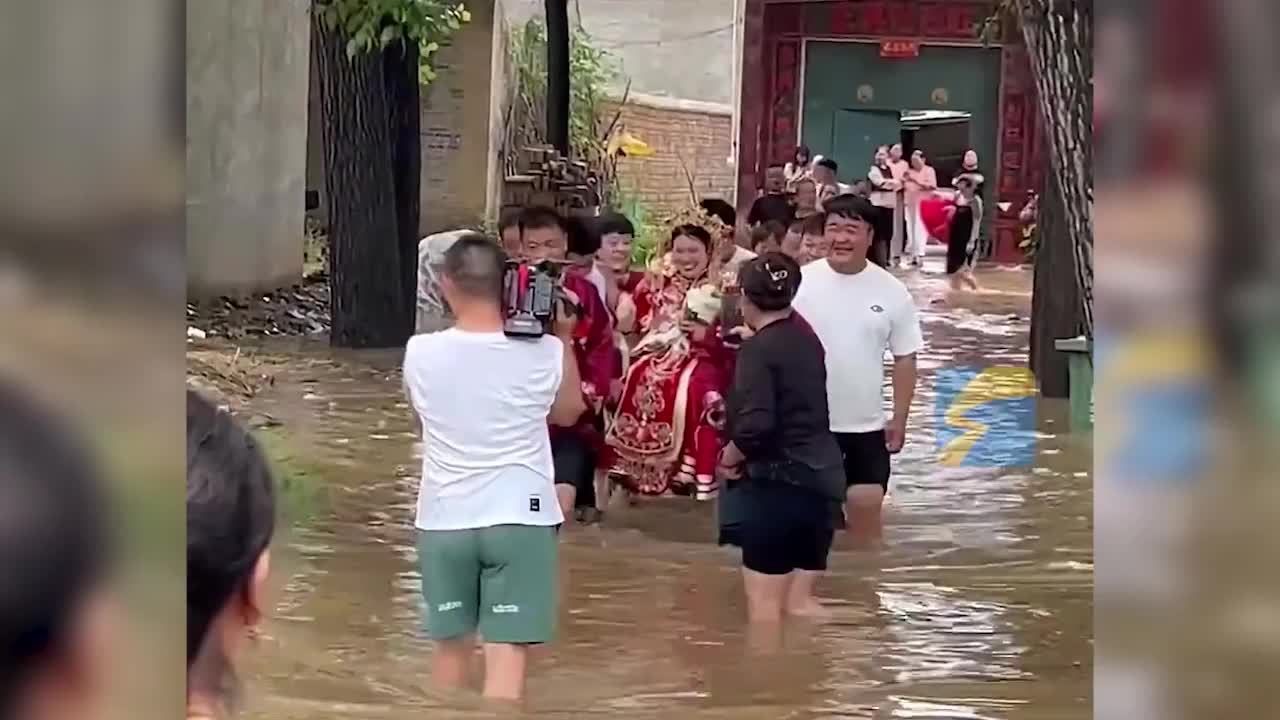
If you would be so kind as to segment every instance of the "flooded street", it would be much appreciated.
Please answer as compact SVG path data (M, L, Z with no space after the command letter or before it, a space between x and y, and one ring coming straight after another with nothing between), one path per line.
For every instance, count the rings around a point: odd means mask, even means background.
M736 554L715 546L714 504L675 499L611 511L604 525L567 530L562 551L562 616L559 640L536 655L530 676L528 716L762 720L837 718L986 718L1043 720L1090 717L1092 673L1092 448L1088 438L1068 434L1066 401L1040 401L1034 468L941 467L937 462L934 372L949 366L1026 365L1030 278L1025 270L984 270L978 277L992 292L955 304L930 305L946 285L933 257L925 275L904 274L920 304L927 344L906 448L896 459L886 514L886 550L874 555L836 548L818 592L834 607L835 621L816 626L790 625L781 638L747 637ZM301 357L254 406L280 419L294 448L320 469L327 500L321 515L282 539L273 561L278 602L244 676L246 717L276 720L492 716L477 700L436 696L428 685L430 644L422 638L412 522L417 490L416 421L399 385L400 352L334 353L324 345L268 345L263 349Z

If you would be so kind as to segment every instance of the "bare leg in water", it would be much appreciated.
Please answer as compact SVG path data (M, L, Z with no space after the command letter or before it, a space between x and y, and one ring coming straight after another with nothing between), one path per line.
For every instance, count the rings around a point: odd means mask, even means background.
M484 645L485 673L483 694L486 699L505 701L519 701L524 697L527 662L528 658L528 646L502 643L487 643Z
M814 594L814 587L821 573L812 571L796 570L789 575L791 581L787 593L785 611L787 615L812 619L824 619L830 617L830 611L821 605Z
M882 508L885 491L877 484L856 484L849 487L846 494L846 517L848 532L852 545L857 549L877 549L883 544L883 531Z

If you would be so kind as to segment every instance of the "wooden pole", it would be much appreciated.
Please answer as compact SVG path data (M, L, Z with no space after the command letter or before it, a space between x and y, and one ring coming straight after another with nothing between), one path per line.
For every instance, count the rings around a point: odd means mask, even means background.
M569 124L570 94L569 26L567 0L545 0L548 62L547 105L547 130L549 142L564 156L568 158L570 150Z

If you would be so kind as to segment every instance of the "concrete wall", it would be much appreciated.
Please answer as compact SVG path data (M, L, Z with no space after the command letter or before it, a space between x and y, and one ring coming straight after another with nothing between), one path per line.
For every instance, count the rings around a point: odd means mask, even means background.
M581 19L582 26L594 39L596 47L606 50L621 61L624 74L632 80L632 91L676 98L730 104L734 101L735 45L734 9L740 0L569 0L571 23ZM545 0L503 0L510 22L523 22L533 16L543 17Z
M619 122L631 133L651 146L655 152L653 156L641 158L624 158L618 162L619 183L628 196L638 198L650 211L666 214L687 205L689 201L688 183L681 161L688 167L700 197L732 198L736 185L735 166L732 162L732 108L727 105L676 100L633 94L623 108Z
M494 31L504 26L494 18L502 14L494 0L471 0L465 4L472 18L435 57L436 78L424 92L422 122L422 172L420 234L424 236L440 231L483 224L498 187L495 175L501 170L495 154L501 131L502 72L500 62L504 56L502 35Z
M308 70L310 50L309 0L187 0L187 243L188 293L194 297L225 293L247 293L289 284L301 277L304 197L306 174Z

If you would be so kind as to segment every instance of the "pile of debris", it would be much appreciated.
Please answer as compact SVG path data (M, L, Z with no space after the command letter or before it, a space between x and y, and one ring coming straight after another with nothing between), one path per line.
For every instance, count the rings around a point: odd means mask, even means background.
M318 272L297 285L260 295L245 297L225 296L203 301L194 301L187 304L188 336L200 339L207 337L220 337L233 340L246 337L310 335L329 332L330 324L329 288L326 276Z
M274 372L270 362L254 355L242 352L240 348L220 347L189 347L186 354L186 385L206 395L219 405L236 412L244 408L245 404L263 390L274 385Z

